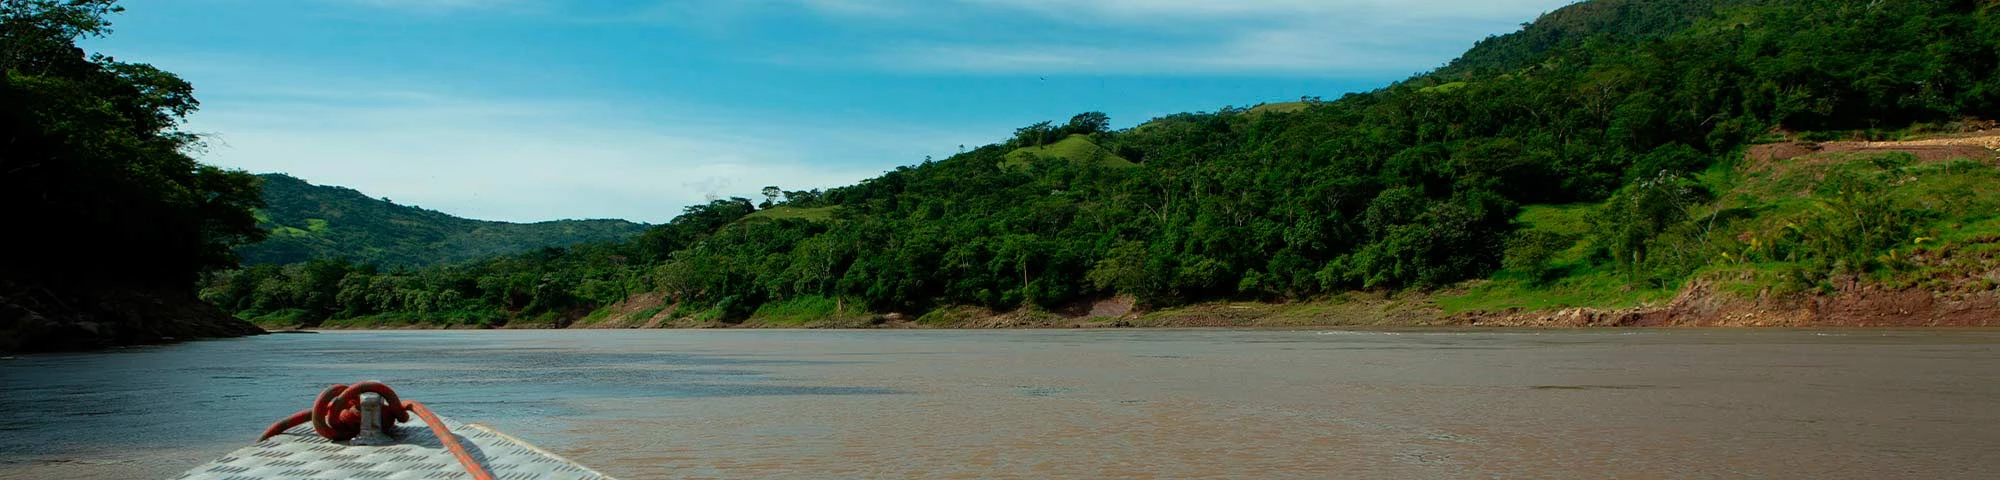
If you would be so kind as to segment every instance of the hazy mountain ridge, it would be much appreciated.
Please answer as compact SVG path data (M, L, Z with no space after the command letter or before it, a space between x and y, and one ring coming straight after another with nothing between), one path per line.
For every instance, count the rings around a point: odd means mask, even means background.
M374 198L351 188L313 184L286 174L261 174L265 207L259 210L260 226L272 232L265 241L237 248L245 264L287 264L319 259L343 259L388 267L437 265L525 252L546 247L563 247L586 243L626 241L649 227L644 224L612 219L558 220L530 223L515 223L469 219L419 207L395 204L389 199Z

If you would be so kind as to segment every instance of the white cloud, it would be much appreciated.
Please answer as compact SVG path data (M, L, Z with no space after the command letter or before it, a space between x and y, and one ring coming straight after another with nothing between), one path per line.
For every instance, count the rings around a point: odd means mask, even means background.
M298 83L303 76L269 77L270 65L252 69L179 61L181 73L219 94L204 96L204 107L186 129L206 135L210 143L200 159L209 163L256 172L285 172L319 184L348 186L368 194L472 218L514 221L535 221L566 218L619 218L660 223L678 214L682 207L718 197L752 196L764 185L776 184L791 189L845 186L934 153L955 134L879 125L821 124L779 124L692 110L671 118L645 118L644 106L606 101L506 100L449 94L395 83L328 85Z

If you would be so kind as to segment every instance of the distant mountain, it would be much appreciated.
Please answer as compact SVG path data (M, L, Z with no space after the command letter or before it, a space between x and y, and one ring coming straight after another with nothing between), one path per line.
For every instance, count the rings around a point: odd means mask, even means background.
M258 211L260 225L272 232L266 241L237 248L245 264L286 264L318 259L341 258L384 266L422 266L451 263L529 251L534 249L598 242L625 241L648 229L648 225L619 220L559 220L525 224L467 219L417 207L394 204L345 187L316 185L284 174L263 174L263 196L268 206Z

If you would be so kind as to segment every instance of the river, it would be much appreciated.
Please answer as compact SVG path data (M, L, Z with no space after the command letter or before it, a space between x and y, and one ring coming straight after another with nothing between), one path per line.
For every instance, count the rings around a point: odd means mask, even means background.
M474 331L344 332L205 341L93 353L24 355L0 362L0 478L162 479L246 444L269 422L304 407L325 385L377 378L448 416L499 428L621 478L1857 478L1993 478L2000 469L2000 330L1696 330L1281 331L1262 330L840 331Z

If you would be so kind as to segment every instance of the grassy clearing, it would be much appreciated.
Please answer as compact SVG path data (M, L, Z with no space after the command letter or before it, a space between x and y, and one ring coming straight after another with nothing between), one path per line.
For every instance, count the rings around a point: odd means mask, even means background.
M1591 244L1589 237L1591 226L1588 216L1597 206L1596 204L1569 204L1565 205L1533 205L1525 207L1516 219L1524 231L1543 232L1577 240L1573 245L1554 254L1549 261L1557 269L1579 269L1588 267Z
M1693 176L1714 200L1691 207L1689 225L1673 238L1653 246L1660 254L1685 252L1683 280L1660 283L1639 280L1649 273L1627 271L1609 263L1593 245L1590 214L1598 204L1527 206L1518 218L1521 239L1537 235L1573 243L1543 250L1542 263L1513 262L1486 280L1468 283L1460 290L1431 298L1447 315L1469 311L1540 310L1580 307L1615 309L1668 302L1688 280L1705 282L1719 292L1745 299L1811 292L1833 293L1841 276L1856 276L1892 288L1919 288L1933 291L1984 290L2000 287L2000 278L1988 278L1991 264L2000 259L2000 169L1976 160L1926 162L1904 152L1872 152L1813 155L1762 164L1719 167ZM1891 244L1864 247L1849 238L1861 229L1894 227L1849 220L1866 217L1872 222L1891 221L1908 229Z
M1734 188L1720 192L1717 209L1737 209L1755 213L1753 220L1739 223L1742 237L1761 241L1816 215L1827 215L1840 207L1827 193L1819 181L1837 174L1880 178L1888 187L1878 196L1915 219L1915 235L1909 244L1884 253L1904 254L1928 249L1949 248L1988 234L2000 233L1993 221L2000 216L2000 170L1980 162L1961 160L1945 162L1916 163L1908 154L1843 154L1746 174Z
M1516 220L1528 228L1568 234L1583 234L1589 231L1587 216L1595 204L1570 204L1568 205L1532 205L1524 207Z
M760 219L771 220L794 219L813 221L830 221L838 207L831 207L801 208L786 206L774 206L774 207L758 211L745 216L743 220Z
M2000 276L1993 275L1991 265L2000 262L2000 170L1981 163L1959 161L1925 165L1910 169L1917 173L1890 196L1900 203L1913 206L1936 219L1920 229L1907 245L1884 254L1882 260L1897 267L1893 273L1881 279L1891 286L1939 291L1964 290L1992 290L2000 285Z
M1456 81L1423 88L1418 91L1425 93L1450 93L1465 88L1469 83L1462 81Z
M1258 105L1249 109L1244 112L1245 115L1260 115L1274 113L1290 113L1304 110L1308 105L1303 102L1279 102L1275 103L1267 103Z
M1121 168L1138 165L1097 145L1087 135L1073 135L1063 140L1049 145L1021 148L1007 154L1001 165L1006 168L1026 167L1035 158L1068 160L1074 162L1095 162L1106 167Z

